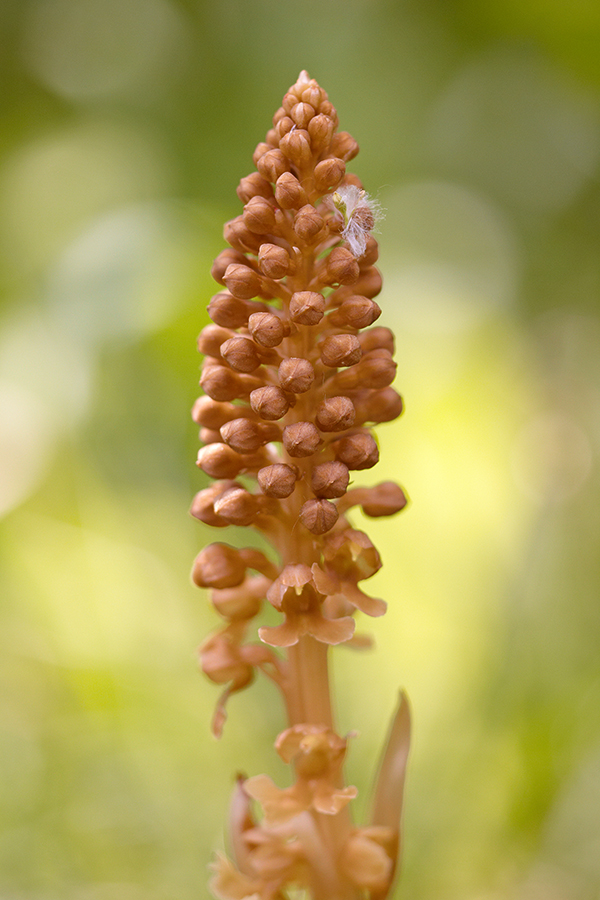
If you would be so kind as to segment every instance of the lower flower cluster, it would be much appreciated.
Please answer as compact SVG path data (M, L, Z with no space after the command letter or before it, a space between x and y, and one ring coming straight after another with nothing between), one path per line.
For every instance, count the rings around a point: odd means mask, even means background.
M374 299L381 291L377 244L371 233L378 211L355 176L346 172L346 163L359 152L355 141L338 127L337 113L320 86L303 71L274 116L273 127L253 154L257 171L241 179L238 191L244 213L225 225L226 248L215 261L212 274L222 288L208 303L211 324L202 330L197 343L204 358L200 383L204 392L192 408L202 443L197 465L213 481L194 497L191 514L211 527L250 526L266 538L274 554L217 541L204 548L195 560L192 576L197 586L210 589L212 603L225 624L199 648L202 670L223 689L213 720L213 733L222 734L228 697L248 686L259 671L277 683L286 707L290 726L276 740L276 751L295 773L293 786L279 789L265 774L238 781L232 805L229 835L235 864L222 856L216 861L210 888L219 900L285 900L294 889L315 900L383 900L388 895L398 856L400 815L409 732L408 706L402 696L381 765L370 825L355 829L348 809L357 789L344 785L342 770L347 741L335 733L327 670L329 646L345 642L363 646L366 640L355 634L355 612L381 617L386 602L364 592L361 583L381 568L379 553L365 533L353 527L348 515L358 506L367 517L389 516L406 507L405 493L392 481L369 487L351 487L352 473L373 467L380 457L372 426L396 418L402 411L402 400L391 385L396 371L393 334L388 328L374 325L382 311ZM263 605L269 604L282 616L279 624L256 626Z

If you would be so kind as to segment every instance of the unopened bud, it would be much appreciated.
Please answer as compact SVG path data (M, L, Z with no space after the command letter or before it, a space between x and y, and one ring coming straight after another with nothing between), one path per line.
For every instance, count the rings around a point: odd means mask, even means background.
M266 199L271 199L273 195L272 187L257 171L246 176L241 179L237 189L237 194L239 198L243 203L247 203L250 199L256 196L264 197Z
M349 483L349 471L347 466L343 463L339 461L333 461L320 464L312 469L311 480L312 488L317 497L330 499L342 497L345 494Z
M320 112L318 115L314 116L308 124L308 131L311 141L313 152L319 155L330 150L330 145L335 129L335 123L330 117Z
M290 115L292 108L297 104L299 97L291 88L283 97L282 106L287 115Z
M370 517L379 517L392 515L402 510L407 504L407 499L402 489L395 482L387 481L370 488L359 489L357 490L364 492L360 504L365 514Z
M213 263L211 270L211 274L214 280L224 285L223 276L228 266L233 263L243 264L247 262L247 258L240 251L233 248L226 248L217 256Z
M340 367L351 366L357 363L362 356L362 352L358 338L354 335L344 333L327 337L320 346L321 361L328 367Z
M359 295L351 295L345 298L340 307L332 312L329 316L328 320L330 324L339 327L349 327L360 329L367 327L373 324L381 314L381 310L377 303L366 297Z
M226 479L226 481L218 481L196 494L193 500L190 510L191 515L203 522L213 527L223 527L228 524L225 520L221 519L214 508L214 504L220 495L224 491L236 483Z
M354 284L354 288L355 292L371 298L376 296L382 291L382 277L378 269L374 265L360 272L358 280Z
M345 175L345 164L343 160L334 157L319 162L315 167L314 173L315 185L318 191L322 193L337 188Z
M379 451L376 443L372 435L366 432L362 432L342 438L336 445L335 449L337 459L344 463L351 470L360 470L373 467L378 462L379 456Z
M336 390L345 391L352 390L356 388L381 389L390 385L395 376L397 366L388 350L373 350L363 356L358 365L344 372L337 373L333 380Z
M261 575L248 577L237 587L222 589L213 589L211 596L211 602L219 614L225 618L230 620L249 619L258 614L261 604L270 585L270 580Z
M200 587L225 588L234 587L240 584L244 579L246 567L239 551L235 548L223 543L214 543L204 548L196 558L192 572L192 580Z
M249 200L244 207L243 218L246 225L251 232L261 235L274 232L275 227L275 216L273 207L265 197L255 196Z
M366 246L364 254L360 258L359 263L361 270L371 267L377 262L379 255L378 243L372 235L367 235Z
M208 306L208 313L213 322L223 327L234 329L239 328L246 324L250 315L254 312L267 311L266 305L262 302L250 301L244 301L234 297L226 290L213 296Z
M274 464L260 469L258 473L258 483L262 491L266 496L279 499L283 499L291 495L294 489L297 478L297 469L286 464Z
M278 136L279 140L286 134L294 128L294 121L288 116L284 114L275 124L275 130Z
M251 339L237 335L224 342L221 346L221 355L233 369L239 372L250 373L256 370L261 363L261 359L256 344Z
M259 172L268 182L275 183L280 176L290 168L288 160L281 149L270 149L262 155L256 164Z
M262 243L258 255L258 264L261 272L266 276L276 280L282 278L288 273L290 266L290 257L286 249L277 245L270 243Z
M335 284L351 285L356 283L359 277L360 271L358 263L354 256L349 250L339 247L332 249L327 259L326 268L328 283Z
M281 388L274 385L270 385L254 390L250 395L250 401L252 409L263 419L269 421L273 421L281 418L288 410L290 406L289 399Z
M404 409L402 397L391 387L386 387L381 390L370 391L367 397L358 399L360 400L356 404L357 416L357 420L362 423L367 422L380 423L392 421L401 415Z
M288 331L286 327L287 323L274 313L266 312L254 313L248 318L248 327L255 343L265 348L272 348L279 345Z
M279 366L278 375L280 384L283 389L297 394L307 392L314 382L315 374L314 369L309 360L297 357L291 357L283 360Z
M216 401L209 396L201 396L196 400L192 409L192 418L198 425L212 429L217 430L226 422L240 415L240 407L234 405L228 402L222 402Z
M272 149L269 144L265 142L259 142L256 147L253 153L253 161L255 165L258 165L258 161L268 152Z
M311 242L322 230L324 226L324 219L311 204L307 204L300 209L296 214L294 220L294 230L298 238L306 242Z
M318 431L314 424L310 422L298 422L284 427L282 438L284 447L290 456L298 458L311 456L317 449L321 442L321 439Z
M290 172L284 172L277 180L275 191L276 200L280 207L285 210L294 209L299 209L308 203L308 199L306 193L297 178Z
M201 448L198 453L197 464L202 470L212 478L223 479L232 479L237 476L245 464L242 457L225 443L211 443Z
M317 426L321 431L330 432L336 432L345 430L354 424L355 416L355 410L352 402L347 396L336 396L324 400L319 406L316 413L316 422Z
M312 499L305 502L301 508L299 515L301 523L312 533L319 535L323 534L331 530L338 520L339 514L335 504L325 499Z
M202 355L218 358L220 355L220 348L223 343L232 336L232 331L217 325L213 325L209 324L203 328L198 337L197 342L197 349Z
M302 101L310 104L315 110L319 108L320 104L325 97L325 93L321 87L314 81L310 85L303 90L300 96Z
M248 300L259 294L261 286L260 276L252 269L248 265L234 264L230 264L227 268L222 279L233 296L239 299Z
M301 102L295 105L290 112L290 116L299 129L306 129L312 119L315 115L315 110L309 103Z
M248 228L241 215L225 224L223 232L224 238L232 247L244 253L247 252L254 253L258 252L261 240L260 236L252 233Z
M278 427L274 425L268 425L240 417L240 418L232 420L221 427L220 434L222 440L237 452L243 454L253 453L269 441L280 439L281 435Z
M246 394L260 383L255 379L256 383L247 390L242 380L242 376L232 371L229 367L213 362L208 366L205 360L200 380L200 385L208 396L214 400L222 402L236 399Z
M382 326L377 326L361 333L359 339L364 354L376 349L387 349L392 355L394 352L394 335L390 329Z
M355 157L359 151L359 146L349 133L342 131L333 136L329 149L331 154L341 158L347 162Z
M283 136L280 142L280 150L297 169L302 169L308 166L312 158L312 153L309 135L307 131L300 129L296 129ZM281 172L276 176L278 177Z
M214 502L214 510L216 514L229 524L241 526L248 526L254 521L260 509L257 498L241 486L236 484L226 489Z
M306 325L316 325L321 321L324 315L325 307L325 300L322 294L310 291L300 291L293 294L290 301L289 310L290 316L293 321L299 324Z

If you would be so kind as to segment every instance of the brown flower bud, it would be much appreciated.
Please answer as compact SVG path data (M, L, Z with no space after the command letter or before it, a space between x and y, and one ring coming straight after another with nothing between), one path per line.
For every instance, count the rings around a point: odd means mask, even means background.
M252 409L263 419L268 421L280 419L289 409L290 403L288 398L281 388L273 385L269 385L255 390L250 394L250 401Z
M220 430L222 440L240 454L246 454L255 452L263 445L272 440L282 439L279 428L274 425L268 425L250 420L244 417L240 417L224 424Z
M377 262L379 255L378 243L371 234L367 238L366 248L364 253L360 258L359 263L361 270L366 269L372 266Z
M198 453L197 462L198 467L208 475L213 478L222 479L232 479L236 477L245 465L243 457L226 444L222 443L211 443L201 448Z
M258 256L258 264L261 272L268 277L276 280L282 278L288 273L290 266L290 257L286 249L277 245L265 242L261 245Z
M208 365L205 360L200 380L200 384L207 395L217 401L229 401L247 396L255 388L259 386L261 382L257 379L234 372L230 368L215 361Z
M311 478L312 489L318 497L330 499L342 497L346 492L349 481L349 471L347 466L343 463L339 461L333 461L320 464L314 467L312 471Z
M220 432L219 430L202 427L199 432L199 438L202 443L207 445L212 443L221 441Z
M359 277L360 271L358 263L353 255L349 250L339 247L335 247L330 253L327 259L326 268L328 283L334 284L335 283L347 285L356 283Z
M255 343L265 348L271 348L279 345L288 331L287 323L274 313L266 312L254 313L248 318L248 327Z
M226 248L217 256L213 263L211 270L211 274L214 280L224 285L223 276L228 266L233 263L239 263L243 264L247 263L247 259L244 254L239 251L232 248Z
M261 240L260 236L252 233L248 228L243 219L243 216L239 216L225 224L223 232L224 238L232 247L242 252L256 253L259 248Z
M259 142L255 149L253 153L253 161L256 166L259 160L266 153L272 149L269 144L265 142Z
M232 336L232 331L217 325L207 325L200 333L197 340L197 349L202 355L218 358L220 355L220 348L223 343Z
M380 389L389 386L395 377L396 369L396 364L388 350L373 350L363 356L359 363L351 369L344 372L337 373L332 380L336 390L345 391L360 388Z
M280 142L280 150L297 169L304 169L311 162L312 154L310 139L307 131L300 129L296 129L283 136ZM277 172L277 177L282 173Z
M218 498L224 491L236 483L226 479L226 481L218 481L196 494L193 500L190 510L191 515L203 522L213 527L224 527L228 524L225 520L221 519L214 508L214 504Z
M308 198L304 189L297 178L290 172L284 172L277 180L275 191L276 200L280 207L285 210L294 209L298 209L307 204Z
M232 525L245 526L250 525L255 519L260 510L260 505L256 497L239 485L235 484L223 491L215 501L213 506L215 513L227 523Z
M238 299L248 300L256 296L260 292L261 284L260 277L253 269L246 265L236 264L232 264L227 267L223 277L223 280L232 295Z
M327 319L329 323L337 327L349 327L361 329L371 325L381 314L381 309L374 301L366 297L359 295L351 295L345 298L340 307L332 312Z
M331 102L325 97L321 103L319 107L319 112L331 118L337 128L338 123L338 119L337 112L335 108Z
M290 357L283 360L279 366L278 375L280 384L283 389L295 393L303 393L309 390L314 381L315 375L314 369L310 361L303 358Z
M301 508L299 515L301 522L311 533L319 535L323 534L331 530L337 521L339 516L337 508L331 501L324 499L312 499L305 502Z
M196 558L192 572L192 580L200 587L224 588L235 587L243 581L245 574L246 566L239 551L235 548L223 543L213 543L204 548Z
M217 431L226 422L240 416L240 407L228 402L222 402L216 401L209 396L201 396L196 400L192 409L192 418L197 424Z
M379 349L387 349L392 355L394 352L394 335L390 329L382 326L377 326L361 333L358 337L364 354L372 350Z
M388 481L369 488L356 489L361 492L360 504L364 513L370 517L379 517L392 515L402 510L407 504L407 499L402 489L394 482Z
M256 344L251 339L237 335L224 342L221 346L221 355L233 369L239 372L250 373L256 370L261 363L261 359Z
M274 208L265 197L255 196L249 200L244 207L243 216L244 222L248 228L252 233L261 235L273 232L276 228Z
M273 191L270 183L261 176L257 171L242 178L237 189L237 194L241 202L246 203L253 197L258 196L268 199L272 199L273 195Z
M322 193L337 188L345 175L345 164L343 160L334 157L319 162L315 167L314 173L315 185L318 191Z
M315 115L315 110L309 103L299 102L294 106L290 112L290 116L299 129L306 129L310 121Z
M288 116L291 112L291 111L298 101L298 94L294 92L293 88L285 94L282 103L282 107Z
M213 296L208 306L208 313L213 322L221 326L233 329L239 328L246 324L250 315L254 312L267 311L267 307L264 303L255 301L244 301L234 297L226 290Z
M381 390L376 390L365 392L365 396L357 398L355 402L357 421L362 424L366 422L381 423L391 421L400 416L403 411L403 399L392 387L386 387Z
M333 335L328 337L321 343L320 348L321 361L328 367L333 367L352 366L360 360L362 352L358 338L354 335L343 333L344 334Z
M354 424L355 416L355 410L352 402L348 397L342 396L336 396L324 400L318 407L315 420L318 428L322 431L329 432L336 432L345 430Z
M259 172L268 182L275 183L280 176L285 172L289 171L290 168L288 160L281 149L270 149L262 155L256 164Z
M304 421L288 425L284 428L282 438L284 447L290 456L298 458L311 456L317 449L321 442L321 438L317 429L313 423Z
M213 589L211 596L211 602L219 614L225 618L230 620L249 619L258 614L261 604L270 585L270 580L261 575L244 578L244 582L237 587L224 589Z
M379 271L375 266L371 266L360 272L358 280L354 284L354 288L355 292L371 298L377 296L381 291L383 282Z
M359 151L359 146L349 133L342 131L334 135L329 148L329 152L333 155L341 158L347 162L355 157Z
M258 473L258 483L263 493L269 497L280 499L290 496L294 489L297 478L297 470L293 467L286 464L274 464L260 469Z
M265 139L267 143L271 147L275 148L278 146L279 136L277 130L274 128L268 130Z
M294 230L297 236L302 240L306 242L312 242L324 227L324 219L311 204L307 204L300 209L296 214L294 220Z
M308 131L311 141L313 152L317 154L321 154L330 150L330 146L335 129L335 123L330 117L322 113L313 117L308 124Z
M284 115L279 119L275 125L275 130L278 136L279 140L286 134L294 128L294 122L289 116L285 115L285 110Z
M345 437L336 443L335 449L337 459L344 463L350 470L360 470L370 468L378 462L379 456L379 451L376 443L372 435L366 432L363 432Z
M325 307L325 300L322 294L310 291L300 291L293 294L290 301L289 312L291 319L298 324L307 325L316 325L321 321L324 315Z
M326 95L322 88L313 80L303 91L300 96L302 101L311 105L316 111L319 107L321 102L325 99Z

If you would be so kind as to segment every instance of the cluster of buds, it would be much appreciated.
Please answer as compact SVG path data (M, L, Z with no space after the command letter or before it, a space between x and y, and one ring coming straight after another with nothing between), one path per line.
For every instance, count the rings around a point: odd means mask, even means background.
M329 646L345 642L361 646L366 642L354 633L356 611L380 617L387 605L358 586L381 567L379 553L366 534L354 528L347 514L357 505L369 517L389 516L402 510L408 500L393 481L370 487L350 487L354 472L374 467L380 454L371 426L397 418L403 401L391 385L395 375L394 340L390 329L375 324L382 311L374 298L381 292L377 244L372 235L378 209L346 166L359 150L351 135L338 131L337 112L318 83L303 72L284 97L271 128L254 153L255 172L241 179L237 192L243 206L242 214L225 225L224 236L229 245L216 259L211 273L222 288L208 304L211 323L201 331L197 346L204 357L200 382L204 393L192 408L203 445L196 463L213 481L194 498L191 514L212 527L249 526L261 532L273 549L273 559L258 550L217 542L205 547L195 560L192 577L197 586L210 589L212 603L225 625L199 648L205 675L224 688L212 723L215 735L222 734L227 697L249 685L260 670L280 688L290 725L277 739L275 749L295 773L293 786L279 789L266 775L239 779L232 801L230 835L232 858L218 857L210 889L219 900L286 900L292 891L317 900L382 900L389 896L399 853L399 826L409 735L408 706L402 695L383 756L368 826L355 827L348 807L357 790L344 784L342 768L348 741L335 733L327 670ZM257 627L256 619L266 602L283 616L279 624Z

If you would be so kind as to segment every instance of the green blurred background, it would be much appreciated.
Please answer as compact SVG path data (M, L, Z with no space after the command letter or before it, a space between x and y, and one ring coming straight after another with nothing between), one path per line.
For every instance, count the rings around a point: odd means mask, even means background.
M363 523L386 563L371 587L391 605L386 619L360 623L377 641L376 652L335 651L334 669L341 732L357 729L347 770L363 808L399 686L407 688L414 707L415 737L408 784L404 878L396 896L424 900L591 900L600 897L600 263L600 6L593 0L317 0L3 0L0 4L0 292L0 492L1 530L0 897L4 900L186 900L207 897L205 870L212 848L219 846L233 773L269 771L282 782L271 741L284 722L277 697L264 681L234 698L220 745L208 733L217 688L196 674L195 647L217 623L204 594L190 586L192 557L215 535L186 515L203 478L193 465L198 441L188 413L197 391L196 334L206 321L210 261L222 247L222 223L240 212L235 189L287 88L303 67L321 82L362 151L351 166L387 211L380 225L383 323L396 329L404 418L381 428L382 463L360 481L399 480L411 495L412 507L396 520Z

